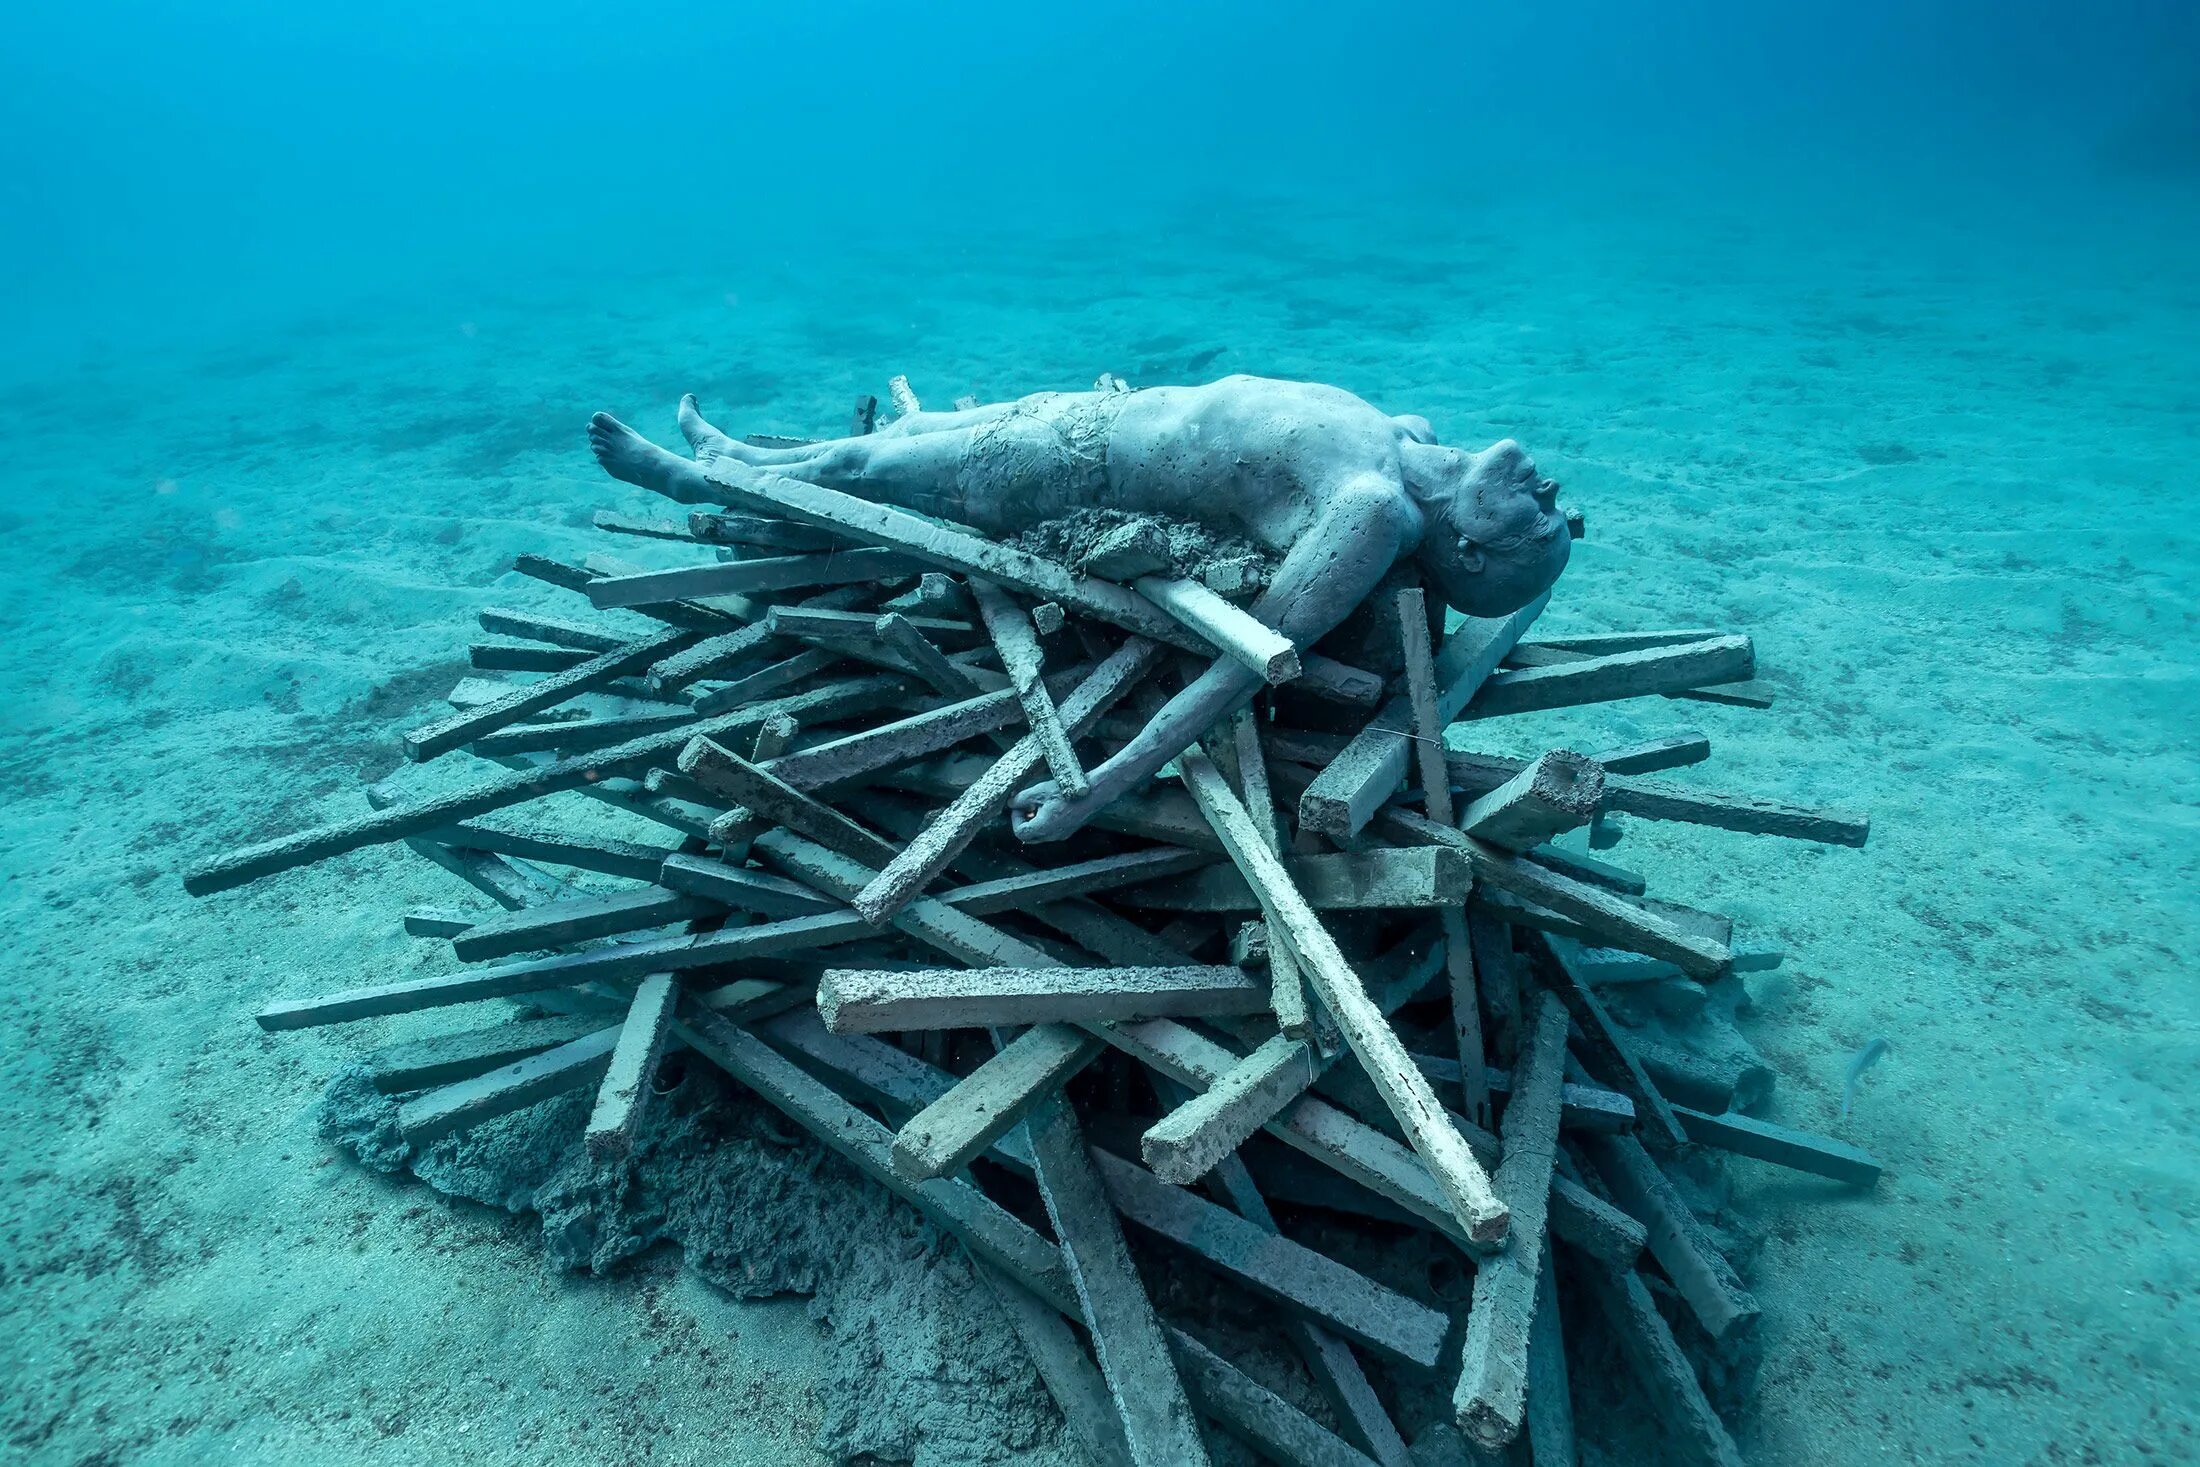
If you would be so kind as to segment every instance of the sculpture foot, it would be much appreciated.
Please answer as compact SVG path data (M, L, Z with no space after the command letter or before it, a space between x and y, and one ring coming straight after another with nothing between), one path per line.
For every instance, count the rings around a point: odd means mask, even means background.
M697 400L693 394L686 394L681 398L678 410L679 427L699 460L725 453L734 446L733 440L702 417Z
M695 465L653 444L607 413L596 413L590 420L588 434L592 455L612 478L679 498L672 487L683 474L696 474Z

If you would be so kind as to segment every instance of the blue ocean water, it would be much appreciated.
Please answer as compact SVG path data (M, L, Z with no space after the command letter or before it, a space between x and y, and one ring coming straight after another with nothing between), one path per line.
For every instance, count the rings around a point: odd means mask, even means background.
M388 850L193 904L176 872L219 847L345 814L398 760L392 736L460 676L473 613L513 594L512 556L594 550L593 510L650 507L587 460L581 426L603 408L664 439L684 390L737 430L818 435L898 372L937 400L1083 386L1105 370L1143 386L1244 372L1336 382L1459 443L1520 438L1591 521L1548 620L1576 631L1707 625L1749 631L1780 698L1771 710L1610 706L1549 715L1519 735L1611 743L1689 721L1713 737L1712 786L1872 812L1872 844L1848 852L1637 822L1619 853L1679 900L1728 912L1791 954L1753 984L1754 1040L1780 1074L1774 1117L1868 1146L1891 1170L1869 1199L1738 1168L1734 1204L1765 1229L1752 1265L1764 1359L1736 1434L1752 1463L2195 1461L2196 1075L2196 637L2200 592L2200 11L2182 3L1497 5L602 6L455 2L376 9L85 3L12 17L0 69L0 523L16 559L1 605L5 982L0 1443L25 1462L815 1460L819 1336L798 1305L734 1303L670 1268L606 1288L548 1272L527 1226L362 1175L316 1135L310 1111L354 1039L258 1035L248 1017L267 998L429 965L391 914L453 899L449 880ZM1880 1035L1893 1045L1840 1115L1848 1057Z

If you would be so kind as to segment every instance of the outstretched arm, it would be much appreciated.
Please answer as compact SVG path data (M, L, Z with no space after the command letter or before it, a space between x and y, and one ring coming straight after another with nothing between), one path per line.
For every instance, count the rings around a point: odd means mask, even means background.
M1316 523L1293 545L1269 588L1250 611L1304 650L1360 605L1414 540L1419 528L1419 512L1397 483L1372 476L1337 491ZM1079 829L1109 802L1136 788L1264 686L1258 674L1226 655L1170 700L1130 742L1091 774L1091 794L1078 800L1065 797L1051 781L1022 792L1012 810L1012 826L1021 840L1039 842L1060 839Z

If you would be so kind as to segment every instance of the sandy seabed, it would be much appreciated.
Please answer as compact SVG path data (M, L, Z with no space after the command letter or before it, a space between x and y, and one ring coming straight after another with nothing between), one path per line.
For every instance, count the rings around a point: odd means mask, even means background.
M1585 748L1693 723L1713 738L1713 764L1675 778L1874 815L1862 852L1632 821L1616 857L1792 954L1753 987L1752 1037L1781 1071L1772 1116L1857 1141L1891 1168L1872 1197L1738 1161L1738 1199L1770 1233L1749 1281L1764 1305L1765 1362L1739 1442L1759 1462L2163 1463L2200 1459L2196 1106L2200 671L2200 280L2187 253L2199 210L2155 197L1925 223L1889 202L1713 206L1642 196L1531 199L1457 218L1252 212L1074 237L801 252L706 270L436 289L147 356L119 338L80 364L10 374L0 512L13 565L0 616L5 958L0 1127L0 1456L37 1463L816 1461L818 1335L801 1302L733 1302L655 1254L602 1279L551 1272L527 1222L364 1172L316 1135L312 1108L359 1044L434 1027L418 1019L267 1037L249 1019L266 999L441 969L449 958L398 931L398 913L471 895L400 847L362 853L199 903L180 892L180 868L219 847L350 814L399 759L394 735L460 677L474 610L497 601L554 608L559 594L508 574L515 552L584 553L594 508L651 509L588 462L580 426L603 407L664 438L683 389L737 430L821 434L897 370L938 399L1084 385L1103 368L1145 385L1245 372L1326 379L1434 422L1447 443L1519 437L1591 520L1544 628L1713 626L1749 632L1781 700L1767 713L1652 700L1547 716L1532 731ZM1844 1062L1874 1035L1894 1045L1842 1120Z

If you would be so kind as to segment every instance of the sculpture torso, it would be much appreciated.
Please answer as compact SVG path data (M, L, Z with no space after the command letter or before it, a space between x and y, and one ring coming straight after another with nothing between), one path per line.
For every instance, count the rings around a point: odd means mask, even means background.
M1073 511L1097 506L1193 521L1243 537L1278 554L1287 552L1320 513L1328 490L1355 472L1398 480L1397 424L1357 396L1332 387L1235 376L1199 387L1167 387L1124 393L1044 393L979 410L961 459L960 487L968 522L991 533L1012 534Z

